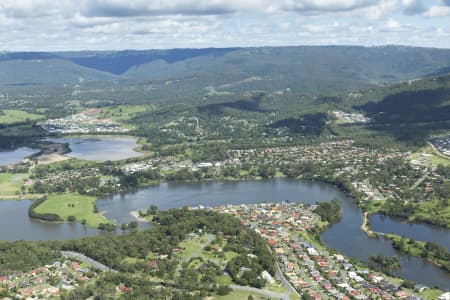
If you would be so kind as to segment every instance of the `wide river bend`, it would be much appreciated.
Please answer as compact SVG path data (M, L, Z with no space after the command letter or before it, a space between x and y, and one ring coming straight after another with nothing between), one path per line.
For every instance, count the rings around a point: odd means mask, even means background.
M177 208L187 206L214 206L226 204L247 204L267 202L295 201L313 204L319 201L329 201L335 198L339 199L343 209L343 218L339 223L334 225L322 234L322 240L328 246L348 256L353 256L365 261L372 255L379 254L399 256L402 266L401 270L396 271L397 275L413 281L432 286L438 286L444 289L450 289L450 275L423 259L399 253L391 246L390 242L382 238L378 239L368 237L361 229L362 213L358 206L342 192L332 185L316 182L302 181L287 179L274 179L257 181L236 181L193 183L163 183L131 192L116 194L107 198L99 199L97 203L100 211L106 211L105 216L120 224L134 220L129 212L141 209L146 209L153 203L161 209ZM0 240L48 240L76 238L98 234L98 230L86 228L79 224L53 224L36 221L28 218L27 211L30 201L0 201ZM413 225L413 227L394 218L385 218L374 216L372 220L372 225L376 231L393 232L421 240L429 240L437 242L449 248L450 231L423 225Z

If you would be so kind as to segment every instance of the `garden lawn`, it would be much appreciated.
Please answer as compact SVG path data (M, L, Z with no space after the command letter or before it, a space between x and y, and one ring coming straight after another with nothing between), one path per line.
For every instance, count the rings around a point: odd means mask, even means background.
M4 111L0 111L0 124L11 124L23 122L28 121L33 121L41 119L43 119L43 115L33 114L19 110L2 110Z
M96 199L95 197L82 195L74 193L69 194L64 194L51 196L34 210L38 213L55 213L65 220L70 216L74 216L77 222L81 222L85 218L87 226L96 227L101 223L110 223L105 217L98 213L94 213L94 206Z

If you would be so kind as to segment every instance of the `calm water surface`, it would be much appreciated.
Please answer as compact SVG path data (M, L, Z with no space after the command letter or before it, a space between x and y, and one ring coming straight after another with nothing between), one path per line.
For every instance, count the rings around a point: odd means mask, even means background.
M22 147L14 150L8 151L0 151L0 166L5 165L15 164L18 163L25 158L39 152L39 150L37 149L30 148L26 147Z
M416 223L412 224L405 222L404 219L396 217L391 217L378 214L371 215L371 225L374 231L386 233L394 233L398 235L407 237L422 241L437 243L445 247L450 251L450 230L426 224Z
M61 240L95 235L100 232L96 229L88 228L80 224L68 222L64 223L53 223L43 222L29 218L28 215L28 208L32 202L28 200L22 200L20 201L0 201L0 240L34 240Z
M137 146L136 139L131 137L101 137L85 138L57 138L47 139L50 141L58 143L68 143L71 150L72 151L66 155L74 158L86 160L105 161L109 160L113 161L136 157L140 156L143 154L134 150Z
M163 183L159 185L150 187L127 193L117 194L109 198L101 199L97 202L100 211L106 211L105 216L120 223L128 222L134 219L127 212L140 209L146 209L153 203L163 210L188 206L197 206L201 205L210 207L227 204L246 204L268 202L279 202L287 200L312 204L322 201L329 201L335 197L341 197L345 196L332 186L325 184L313 182L303 182L295 180L281 179L276 180L250 181L232 181L216 182L194 183Z
M402 277L432 286L437 285L443 288L450 289L450 276L435 266L421 259L400 254L394 250L389 242L383 239L370 238L364 234L360 228L362 221L362 214L359 208L348 197L333 186L316 182L308 182L285 179L274 179L276 180L190 183L166 183L98 200L98 209L106 212L106 216L120 224L134 220L129 212L140 209L147 209L151 204L155 204L161 209L167 209L188 206L215 206L225 204L234 204L270 202L278 202L286 200L313 204L319 201L329 201L335 198L340 200L343 210L343 217L341 222L333 226L322 235L322 239L326 245L339 251L346 255L358 257L363 260L367 260L369 256L379 254L399 256L402 264L402 269L396 273ZM74 238L96 234L97 230L84 228L81 224L48 224L30 220L27 215L29 201L5 202L0 202L0 239L6 240L25 239L33 240L42 239L65 239ZM389 232L400 230L404 224L393 220ZM433 234L435 229L425 226ZM421 231L423 227L417 227L414 231ZM448 234L447 230L442 234Z
M343 216L342 221L334 225L322 234L322 241L328 246L350 257L356 257L364 261L368 260L371 255L382 254L388 256L395 256L399 257L402 268L394 272L397 276L430 286L439 286L445 289L450 289L450 275L432 264L420 258L400 253L393 248L389 240L386 240L382 237L378 239L369 237L361 230L362 218L362 214L358 206L347 199L341 198L345 200L341 202L343 210ZM402 226L402 222L391 222L390 232L394 232L399 234ZM430 231L434 228L428 228ZM446 235L450 234L449 230Z
M153 203L162 210L186 206L214 206L226 204L234 204L270 202L278 202L287 200L312 204L322 201L329 201L335 198L339 199L343 210L343 217L341 222L333 226L322 235L322 239L326 245L339 251L349 256L353 256L365 261L372 255L381 254L399 256L403 268L395 274L411 280L432 286L437 285L443 288L450 289L450 275L422 259L402 254L396 251L388 240L370 238L360 229L362 222L362 213L358 206L343 193L333 186L321 183L286 179L276 179L275 180L190 183L164 183L157 186L141 189L135 192L115 195L98 201L99 210L106 211L106 216L120 223L128 222L134 220L128 212L140 209L146 209ZM391 231L396 231L396 223L392 223Z

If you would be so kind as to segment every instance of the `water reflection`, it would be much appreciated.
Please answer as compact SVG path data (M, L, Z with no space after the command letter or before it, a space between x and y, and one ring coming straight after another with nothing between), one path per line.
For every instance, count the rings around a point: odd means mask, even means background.
M159 185L140 189L134 192L118 194L98 201L98 207L100 211L106 211L106 216L120 224L134 220L130 213L139 209L146 209L152 204L156 204L162 210L187 206L214 206L228 204L235 204L289 201L300 201L306 203L313 204L319 201L329 201L335 198L339 199L343 209L343 220L329 229L321 236L325 244L348 256L358 257L363 260L367 260L369 256L379 254L399 256L403 268L396 273L407 279L431 286L436 285L450 290L450 275L441 270L434 265L419 258L401 254L395 251L388 240L370 238L360 229L362 221L362 214L358 206L351 201L348 197L333 186L316 182L308 182L285 179L275 180L192 183L163 183ZM5 201L0 203L0 238L4 240L26 239L31 240L66 239L98 234L97 230L86 228L78 224L51 224L30 220L26 212L31 201ZM400 230L404 224L393 219L389 225L390 231ZM423 225L428 230L428 234L434 234L437 229ZM420 232L422 227L415 227L410 233ZM448 230L438 234L448 235ZM141 224L141 228L148 226Z
M113 161L118 160L141 156L143 154L134 150L137 146L136 139L131 137L96 137L94 138L53 138L47 140L57 143L68 143L71 150L72 151L66 155L74 158L86 160L105 161L109 160Z
M6 151L0 151L0 166L8 165L12 164L16 164L23 160L23 159L36 153L40 151L37 149L30 148L26 147L22 147L14 150Z

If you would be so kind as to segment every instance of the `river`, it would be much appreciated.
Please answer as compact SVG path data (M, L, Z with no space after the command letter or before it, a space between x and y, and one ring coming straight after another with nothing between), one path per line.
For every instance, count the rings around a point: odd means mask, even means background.
M207 182L201 183L164 183L130 192L115 195L97 201L99 211L106 211L106 216L120 224L134 220L130 213L135 210L148 208L151 204L155 204L162 210L187 206L215 206L225 204L235 204L289 201L303 202L311 204L321 201L329 201L335 198L339 199L343 209L343 219L323 233L322 239L325 244L348 256L354 256L366 261L371 254L399 255L403 268L396 273L405 278L431 286L437 285L445 289L450 289L450 275L441 270L434 265L423 260L396 252L387 240L368 237L360 228L362 221L362 214L358 206L343 193L333 186L324 183L283 179L248 181ZM28 219L27 212L29 201L0 201L0 239L6 240L27 239L31 240L46 239L66 239L98 234L96 230L86 228L78 224L54 224L42 223ZM393 220L389 232L395 232L405 225L401 222ZM427 230L431 230L431 234L437 229L423 225ZM449 231L441 233L448 236ZM420 231L422 227L417 227L416 231Z
M379 214L375 214L371 216L371 227L375 232L392 233L421 241L438 243L443 246L450 252L450 230L427 224L417 223L407 223L403 218L387 216Z
M29 218L28 215L28 208L32 202L29 200L21 200L19 201L0 201L0 240L6 240L10 241L17 240L59 240L77 238L99 234L97 229L88 228L80 224L68 222L62 223L53 223L43 222Z

